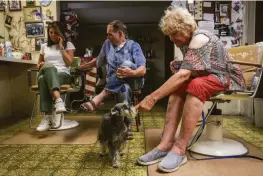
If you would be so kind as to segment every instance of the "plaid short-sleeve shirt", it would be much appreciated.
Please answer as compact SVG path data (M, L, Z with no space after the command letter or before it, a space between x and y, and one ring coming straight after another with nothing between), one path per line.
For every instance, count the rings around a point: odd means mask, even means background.
M200 48L196 49L189 48L188 46L184 46L180 48L182 52L184 57L183 62L180 68L187 69L192 71L192 76L194 77L211 74L217 78L224 86L227 84L227 79L230 79L230 85L229 90L243 90L246 88L244 79L241 71L239 67L230 63L232 59L224 45L217 36L207 31L203 30L196 30L193 35L192 38L199 34L203 34L209 38L209 42L205 45Z

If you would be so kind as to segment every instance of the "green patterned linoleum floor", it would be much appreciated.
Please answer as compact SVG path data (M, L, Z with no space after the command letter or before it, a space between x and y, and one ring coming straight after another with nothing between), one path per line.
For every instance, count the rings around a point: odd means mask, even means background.
M9 176L19 176L17 175L32 176L36 175L51 176L99 176L147 176L147 167L141 167L136 165L135 162L136 158L145 153L144 140L144 128L163 128L165 111L163 108L157 106L152 112L142 114L142 127L141 132L134 132L134 140L128 141L125 150L125 154L121 159L121 167L118 169L112 169L109 159L97 157L100 149L97 143L89 145L20 145L0 145L0 175ZM255 128L254 126L248 118L236 116L232 116L230 117L224 117L223 125L225 129L244 139L246 141L261 149L263 151L263 128ZM28 120L23 120L0 131L0 141L5 140L28 128Z

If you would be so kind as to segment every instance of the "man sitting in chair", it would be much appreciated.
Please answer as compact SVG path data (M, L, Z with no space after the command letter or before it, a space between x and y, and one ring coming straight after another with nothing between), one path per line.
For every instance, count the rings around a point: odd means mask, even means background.
M98 95L88 102L81 104L81 108L87 112L91 112L95 111L97 107L104 99L106 97L112 94L116 95L118 102L122 102L125 100L129 103L131 103L131 89L134 85L131 83L136 79L141 80L141 84L138 89L141 89L143 85L143 76L146 74L145 59L140 45L132 40L127 39L127 28L120 20L115 20L108 24L107 29L107 39L104 43L98 57L87 64L80 67L81 70L84 70L93 67L97 64L97 67L102 67L105 63L107 70L106 85L103 91ZM128 119L127 123L130 133L128 138L132 139L131 127L131 119Z

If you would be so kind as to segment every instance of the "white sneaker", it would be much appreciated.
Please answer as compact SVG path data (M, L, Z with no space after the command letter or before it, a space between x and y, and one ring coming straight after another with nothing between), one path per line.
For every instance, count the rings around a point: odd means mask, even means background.
M66 112L65 104L64 103L62 99L60 98L58 98L55 102L54 108L55 106L55 112L58 113Z
M61 127L62 123L62 122L64 119L64 114L62 113L58 114L54 111L53 110L51 121L53 130L54 129L56 129Z
M52 115L45 115L41 122L36 129L36 131L42 132L45 131L49 130L51 127L51 123L50 119L52 118Z

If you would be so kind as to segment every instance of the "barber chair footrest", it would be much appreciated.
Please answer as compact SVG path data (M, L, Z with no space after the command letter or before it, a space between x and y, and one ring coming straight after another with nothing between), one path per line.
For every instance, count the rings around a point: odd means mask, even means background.
M76 127L80 125L79 124L77 121L64 119L60 128L54 129L51 128L50 130L53 131L57 131L71 129Z
M215 140L201 139L194 144L191 148L190 151L203 155L212 156L238 156L243 155L248 153L248 151L243 144L237 141L230 139L224 138L221 140Z

